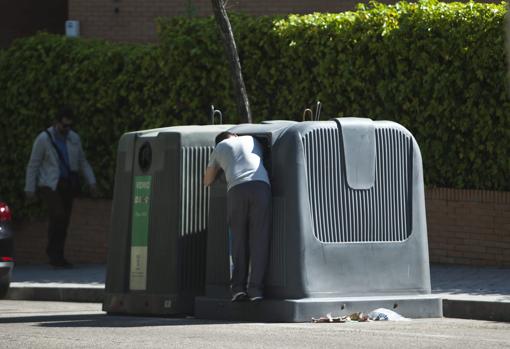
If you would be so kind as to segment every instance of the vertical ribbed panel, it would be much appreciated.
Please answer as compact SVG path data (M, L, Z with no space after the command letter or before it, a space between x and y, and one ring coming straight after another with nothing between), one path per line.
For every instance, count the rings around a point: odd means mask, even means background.
M381 242L402 241L409 237L411 230L411 205L410 180L412 173L412 138L396 129L384 128L376 128L376 169L374 186L367 190L352 190L347 184L344 164L343 145L340 132L336 126L326 124L323 128L313 130L303 136L308 179L308 190L315 237L320 241L328 243L349 242Z
M180 248L182 268L181 281L181 287L185 289L198 287L202 288L204 284L205 272L206 242L206 231L208 216L209 189L203 185L202 177L206 168L213 147L207 147L183 147L181 150L181 167L182 171L181 200L181 211Z
M182 169L182 201L181 235L183 236L206 229L207 221L209 194L208 188L203 185L202 179L213 147L184 147L181 149Z

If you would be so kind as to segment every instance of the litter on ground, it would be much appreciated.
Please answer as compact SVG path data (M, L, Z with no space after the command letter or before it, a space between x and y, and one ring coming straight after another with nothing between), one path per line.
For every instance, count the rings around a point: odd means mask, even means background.
M312 323L335 323L356 322L379 321L408 321L410 320L391 310L384 308L378 308L366 314L362 312L356 312L349 315L341 316L332 316L331 313L326 314L326 316L322 316L318 318L312 318Z

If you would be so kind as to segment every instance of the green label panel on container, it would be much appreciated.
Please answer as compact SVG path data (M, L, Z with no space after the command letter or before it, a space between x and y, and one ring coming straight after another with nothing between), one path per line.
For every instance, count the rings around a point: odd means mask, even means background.
M130 275L130 290L145 290L147 277L147 253L150 209L151 183L152 176L135 176L134 182L132 214L131 237L131 252Z

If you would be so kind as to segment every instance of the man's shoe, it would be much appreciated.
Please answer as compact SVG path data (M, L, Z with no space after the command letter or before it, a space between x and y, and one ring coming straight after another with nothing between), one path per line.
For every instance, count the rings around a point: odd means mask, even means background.
M74 267L72 263L69 262L65 259L62 259L58 260L51 260L49 264L55 268L61 268L70 269Z
M231 301L233 302L237 302L244 301L248 300L248 296L246 292L241 291L234 294Z
M250 297L250 301L253 302L259 302L263 300L263 297L261 296L252 296L254 297Z
M68 269L74 268L74 265L65 259L63 259L62 263L64 268L70 268Z

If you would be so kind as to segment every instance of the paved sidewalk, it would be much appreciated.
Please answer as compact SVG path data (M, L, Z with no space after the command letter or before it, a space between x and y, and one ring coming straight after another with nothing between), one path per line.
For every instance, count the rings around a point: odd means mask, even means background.
M431 265L431 276L432 292L443 298L443 313L445 317L500 321L510 322L510 269L506 269L490 267L449 266L444 265Z
M485 320L510 321L510 269L482 267L431 265L431 280L433 293L443 298L443 310L444 316ZM105 265L78 265L73 269L57 269L44 265L36 266L16 266L13 273L13 280L8 296L11 299L94 302L102 302L105 279Z
M441 296L446 299L457 300L487 301L498 302L510 302L510 269L506 269L491 267L447 266L449 265L431 265L431 281L433 293Z
M82 302L102 302L105 284L105 275L106 271L104 265L77 265L72 269L56 269L48 265L35 265L31 266L14 266L12 281L8 295L8 299L21 300L69 301Z

